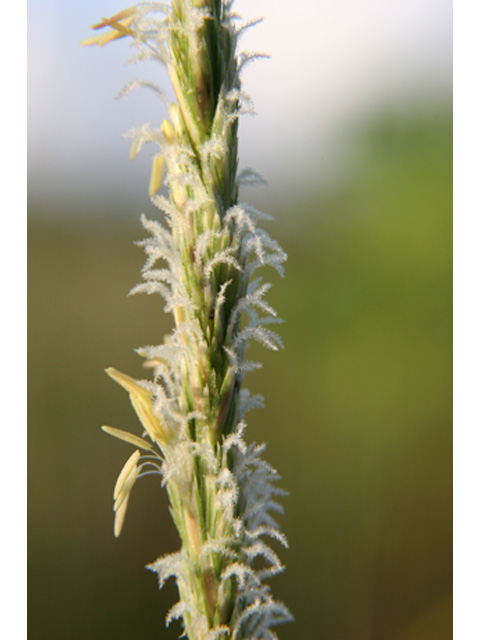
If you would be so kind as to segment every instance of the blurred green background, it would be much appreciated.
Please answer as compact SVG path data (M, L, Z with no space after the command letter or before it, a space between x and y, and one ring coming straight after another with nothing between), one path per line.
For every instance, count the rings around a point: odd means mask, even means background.
M286 321L280 330L287 349L280 353L256 353L265 362L262 370L247 377L246 386L265 395L266 409L250 415L248 438L268 442L266 457L279 471L288 492L282 524L292 547L280 553L288 570L272 581L273 593L290 607L297 621L278 630L282 640L443 640L451 637L452 522L451 345L451 109L442 105L409 113L382 113L354 133L347 170L331 187L307 185L287 194L261 193L261 207L278 218L267 227L289 254L286 279L275 278L270 300ZM132 242L144 236L137 219L141 210L114 193L107 208L104 202L86 212L84 202L74 197L65 215L46 200L29 199L29 631L31 640L177 638L181 627L164 628L164 616L176 598L173 583L158 593L155 578L143 566L179 546L163 492L153 477L136 484L121 539L113 539L112 489L116 476L131 449L100 432L101 423L137 431L136 419L126 396L102 371L108 366L142 377L140 358L133 353L134 347L159 342L171 326L160 299L143 296L128 298L125 293L138 281L144 254Z

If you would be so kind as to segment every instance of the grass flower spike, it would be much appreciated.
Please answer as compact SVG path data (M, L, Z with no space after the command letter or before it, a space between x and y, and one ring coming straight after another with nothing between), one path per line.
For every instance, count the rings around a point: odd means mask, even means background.
M274 600L266 581L284 568L267 541L272 539L287 546L275 517L282 510L276 499L282 495L276 471L261 458L265 447L245 442L246 412L263 404L262 396L253 396L242 386L245 374L261 365L244 358L251 339L275 351L283 344L271 327L281 321L265 298L270 287L257 272L267 265L283 275L284 252L259 224L269 217L239 201L239 187L262 179L251 170L237 171L239 115L252 110L250 100L242 91L240 77L243 66L255 56L237 52L239 36L251 23L243 24L227 0L172 0L171 5L158 2L141 3L93 26L107 31L83 43L100 45L128 35L135 49L133 61L154 60L167 67L175 94L175 103L167 104L168 116L158 128L145 124L125 134L132 140L130 155L133 159L147 142L155 146L149 192L153 202L163 214L158 220L141 219L150 236L142 244L148 258L142 272L143 280L131 293L159 294L165 300L165 310L174 316L174 329L162 344L139 349L153 375L151 381L137 380L110 367L106 372L127 391L144 431L135 435L107 425L103 431L135 447L118 477L114 492L115 536L121 532L132 487L143 475L158 473L169 496L171 512L181 540L180 551L155 560L148 568L157 573L160 587L172 576L176 580L180 599L167 616L167 624L176 618L182 622L185 636L192 640L268 640L276 638L273 627L292 618L284 605ZM162 89L150 82L130 82L123 94L143 84L153 89L167 102ZM166 176L168 198L160 192Z

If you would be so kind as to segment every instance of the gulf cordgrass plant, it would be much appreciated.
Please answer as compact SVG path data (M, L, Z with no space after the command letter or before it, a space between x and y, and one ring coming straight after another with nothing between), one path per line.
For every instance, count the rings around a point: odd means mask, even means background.
M138 478L157 473L169 496L171 513L181 540L180 551L161 557L147 567L158 574L160 588L170 576L175 578L180 598L167 615L167 623L179 618L189 640L244 639L276 639L273 627L292 618L285 605L273 599L266 581L284 569L268 542L272 539L288 546L275 518L280 511L278 474L262 457L265 446L245 443L246 412L263 404L263 399L243 388L244 374L262 365L244 358L251 339L275 351L283 342L270 326L280 321L265 297L270 287L256 272L268 265L283 275L284 251L258 224L268 216L239 201L239 187L261 179L250 168L238 173L238 116L252 108L249 98L242 92L240 78L243 66L255 56L236 52L240 34L253 23L243 23L233 11L232 2L217 0L172 0L172 4L141 3L93 26L107 29L83 43L101 46L117 38L130 37L135 51L133 61L154 60L167 67L177 101L169 105L161 88L150 82L131 82L122 93L144 84L153 89L165 100L169 116L158 129L146 124L125 134L132 139L131 158L147 143L155 145L149 191L152 201L164 215L152 221L142 215L142 224L150 235L142 244L147 256L140 283L131 293L160 294L166 302L165 311L173 313L174 329L161 344L138 349L153 377L139 381L111 367L106 372L127 391L144 431L140 436L104 425L104 431L136 447L119 474L114 490L114 534L120 536L132 488ZM160 193L166 175L168 198Z

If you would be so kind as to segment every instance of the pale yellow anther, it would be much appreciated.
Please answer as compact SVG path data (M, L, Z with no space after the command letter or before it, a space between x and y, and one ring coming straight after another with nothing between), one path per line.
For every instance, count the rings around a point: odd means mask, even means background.
M115 516L114 523L114 534L116 538L120 535L123 525L131 491L140 472L141 467L137 467L137 463L140 457L140 453L137 449L130 457L125 464L117 480L114 490L114 496L115 500L114 507Z
M113 16L109 18L102 18L102 22L94 24L90 27L94 30L101 28L105 26L109 26L113 23L121 21L134 16L136 9L135 5L128 8L119 12Z
M172 122L174 130L176 131L177 135L181 136L183 130L180 113L178 105L174 103L170 106L169 112L170 118Z
M167 444L173 434L167 425L162 425L153 411L153 398L151 392L146 389L135 380L129 376L113 368L107 368L106 373L126 390L128 391L132 405L137 415L152 441L157 441L162 445Z
M128 498L137 478L140 472L140 467L134 467L125 479L122 486L119 490L115 502L114 507L114 511L118 511L122 505L124 501Z
M128 506L129 498L129 494L119 508L115 511L114 526L114 535L117 539L120 536L125 518L126 512Z
M129 159L133 161L136 157L137 153L137 145L136 141L134 141L131 146L129 154Z
M156 155L153 160L149 188L149 194L152 198L161 188L163 183L164 167L164 159L162 156Z
M162 124L161 127L161 131L169 143L173 143L175 140L175 133L171 123L169 121L165 119Z
M151 369L156 367L160 365L167 365L168 367L168 363L166 360L159 358L151 358L149 359L144 361L143 363L143 367L147 369Z
M172 183L170 186L172 195L176 205L182 211L187 201L186 193L184 188L179 186Z
M92 26L92 29L98 29L107 26L111 28L108 32L82 41L81 44L86 46L93 45L103 46L112 41L127 36L134 36L135 34L133 30L129 28L134 19L135 7L123 11L109 19L105 19L101 22Z
M135 470L139 459L141 454L137 448L131 455L127 460L119 474L114 488L114 492L113 496L116 501L125 483L131 472Z
M102 430L108 434L121 440L145 450L149 451L153 449L153 447L151 443L129 432L112 427L108 426L101 426Z

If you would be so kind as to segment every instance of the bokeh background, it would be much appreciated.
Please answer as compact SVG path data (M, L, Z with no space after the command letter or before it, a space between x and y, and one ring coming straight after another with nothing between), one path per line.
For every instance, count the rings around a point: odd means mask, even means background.
M298 0L293 4L271 0L237 0L238 11L248 18L266 15L266 21L244 36L244 48L272 54L245 70L244 85L254 100L258 116L242 120L240 161L268 176L270 187L244 190L242 198L277 217L267 228L289 253L286 279L275 278L270 299L286 322L280 329L287 349L280 353L256 353L265 366L247 380L247 387L266 396L266 409L250 415L249 438L268 442L267 457L280 472L289 493L282 522L292 548L281 553L288 570L272 582L274 594L289 605L297 621L278 630L282 640L443 640L451 637L451 490L451 200L451 2L444 0ZM101 423L136 430L136 419L125 394L102 373L110 364L141 378L141 363L133 348L160 341L171 325L160 299L125 296L138 279L144 255L132 242L143 238L139 213L158 214L146 197L150 161L148 150L132 164L121 133L147 120L158 125L165 115L163 106L145 91L116 102L112 98L131 77L154 77L167 87L164 70L121 66L130 53L125 41L101 49L83 49L78 44L94 21L124 7L114 0L63 3L58 0L30 0L28 9L29 77L29 628L31 640L177 638L180 626L164 629L164 616L176 597L173 583L158 593L155 578L143 566L179 545L164 495L153 478L137 483L120 540L113 539L112 487L130 449L99 431Z

